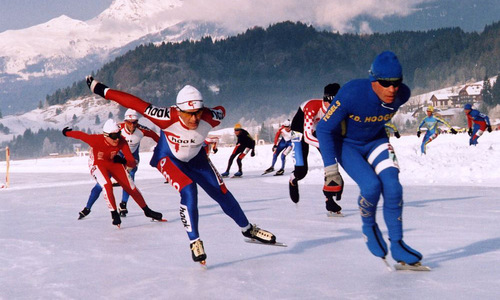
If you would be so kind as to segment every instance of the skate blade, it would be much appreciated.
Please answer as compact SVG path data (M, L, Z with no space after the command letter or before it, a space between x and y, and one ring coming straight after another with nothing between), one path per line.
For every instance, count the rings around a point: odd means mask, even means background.
M408 264L403 263L405 262L401 262L399 263L394 265L394 268L397 270L419 271L431 271L431 268L428 266L423 265L419 262L416 262L418 263L412 265Z
M247 238L246 237L245 242L255 244L257 244L269 246L288 247L288 245L284 243L280 242L270 243L264 243L257 240L255 239Z
M332 212L328 211L327 213L327 217L345 217L343 216L345 215L340 212Z
M118 229L122 228L121 227L121 225L119 223L118 225L114 225L117 226Z
M208 267L205 260L201 261L199 263L202 268L206 270L207 268L208 270Z
M151 222L165 222L169 221L166 219L162 219L158 220L156 219L151 219Z

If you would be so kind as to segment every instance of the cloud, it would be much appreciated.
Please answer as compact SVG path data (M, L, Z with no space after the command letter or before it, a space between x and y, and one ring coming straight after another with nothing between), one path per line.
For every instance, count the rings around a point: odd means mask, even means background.
M353 0L349 1L341 0L270 0L213 0L209 1L201 0L183 0L181 6L168 11L160 17L179 19L216 22L231 30L242 31L249 27L258 26L265 27L269 24L288 20L293 21L298 21L323 27L343 33L348 32L362 32L367 33L371 31L369 24L366 20L357 26L353 21L359 17L369 17L377 19L392 16L399 16L403 17L411 14L416 11L417 5L436 0Z

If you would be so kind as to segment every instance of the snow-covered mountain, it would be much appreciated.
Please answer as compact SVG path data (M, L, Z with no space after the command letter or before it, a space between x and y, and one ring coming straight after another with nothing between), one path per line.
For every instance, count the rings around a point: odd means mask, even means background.
M106 62L143 43L170 41L180 41L186 39L197 39L206 35L221 38L231 33L213 23L186 20L179 9L183 4L183 0L114 0L110 7L94 18L84 21L72 19L64 15L41 24L20 30L8 30L0 33L0 82L3 86L1 107L4 113L19 112L26 104L21 101L27 101L33 107L48 94L79 79L84 75L99 68Z

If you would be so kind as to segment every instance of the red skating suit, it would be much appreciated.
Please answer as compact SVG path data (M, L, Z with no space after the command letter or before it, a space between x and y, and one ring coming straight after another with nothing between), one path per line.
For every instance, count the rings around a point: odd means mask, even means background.
M136 162L125 139L121 136L117 146L113 146L107 143L103 134L92 134L90 135L80 131L67 131L66 136L73 138L78 139L88 144L91 148L89 158L89 163L90 173L103 188L105 192L104 197L108 205L108 208L112 211L117 209L110 178L111 175L133 198L141 208L146 205L142 196L122 164L113 162L113 158L121 151L127 161L127 167L132 168L136 167Z

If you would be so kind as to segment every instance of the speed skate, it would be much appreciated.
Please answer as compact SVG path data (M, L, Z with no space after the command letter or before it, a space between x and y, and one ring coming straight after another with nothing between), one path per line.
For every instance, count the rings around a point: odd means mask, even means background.
M245 242L250 243L263 245L272 246L287 247L288 245L284 243L280 242L270 243L264 243L259 241L255 239L246 238L245 241Z

